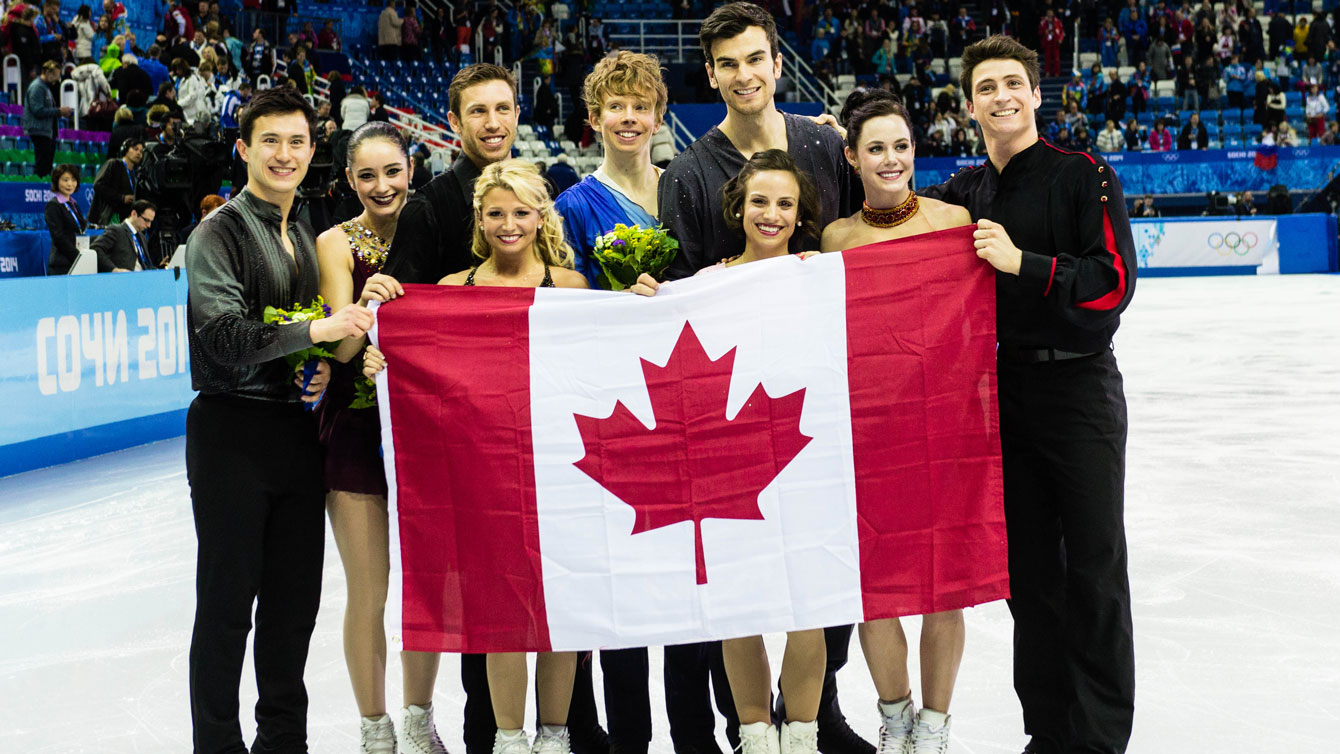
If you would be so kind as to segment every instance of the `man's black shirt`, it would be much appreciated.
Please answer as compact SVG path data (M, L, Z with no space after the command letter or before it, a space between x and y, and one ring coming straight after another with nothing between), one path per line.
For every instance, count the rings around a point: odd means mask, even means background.
M924 195L967 207L974 220L985 218L1003 225L1013 244L1024 252L1019 276L997 272L998 341L1004 346L1059 349L1076 352L1096 352L1107 348L1118 326L1119 316L1133 296L1137 262L1121 184L1110 166L1099 157L1064 151L1041 140L1014 156L999 173L991 162L958 173L945 183L920 191Z
M432 180L408 202L400 216L394 240L383 271L403 283L434 284L447 275L466 269L474 264L471 248L474 227L473 206L474 183L482 171L463 154L446 170Z

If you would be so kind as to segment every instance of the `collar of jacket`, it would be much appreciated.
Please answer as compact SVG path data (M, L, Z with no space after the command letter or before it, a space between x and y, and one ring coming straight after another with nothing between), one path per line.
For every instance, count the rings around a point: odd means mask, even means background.
M283 215L280 207L262 199L247 187L243 187L241 193L231 201L239 202L241 208L251 213L259 219L277 226L281 223ZM296 216L290 211L289 225L296 221Z

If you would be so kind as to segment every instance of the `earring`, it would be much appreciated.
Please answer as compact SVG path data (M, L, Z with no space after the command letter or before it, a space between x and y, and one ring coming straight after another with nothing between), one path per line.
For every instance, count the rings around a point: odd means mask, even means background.
M860 175L860 169L858 166L853 168L854 170L855 175Z
M738 212L733 215L737 218L739 218L741 217L741 213Z

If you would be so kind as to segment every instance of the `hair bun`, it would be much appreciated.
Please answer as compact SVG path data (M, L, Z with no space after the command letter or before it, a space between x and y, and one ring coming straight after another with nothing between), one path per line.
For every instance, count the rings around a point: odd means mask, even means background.
M870 103L884 101L903 106L902 98L881 87L874 87L862 86L852 91L845 100L838 119L844 129L850 130L852 116L865 105Z

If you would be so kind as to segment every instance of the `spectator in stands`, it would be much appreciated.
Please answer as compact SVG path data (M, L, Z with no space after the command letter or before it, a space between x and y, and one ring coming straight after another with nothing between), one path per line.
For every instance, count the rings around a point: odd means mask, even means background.
M214 80L216 91L221 95L226 92L234 90L245 80L242 73L232 68L230 57L225 55L218 58L215 63L216 69Z
M1322 57L1333 37L1333 31L1324 14L1319 13L1314 15L1305 41L1305 48L1308 55L1317 58Z
M1054 145L1065 150L1073 150L1073 141L1069 128L1063 128L1058 131L1054 140ZM928 156L938 156L932 152L928 152Z
M957 10L957 14L949 23L949 57L959 57L972 35L976 30L975 20L969 15L967 7L960 5Z
M1080 73L1075 73L1072 77L1071 81L1066 84L1062 91L1062 106L1068 110L1071 103L1076 103L1080 109L1084 108L1086 103L1088 92L1088 88Z
M1199 110L1201 105L1197 75L1189 56L1184 56L1177 68L1176 85L1176 93L1180 101L1180 110Z
M1085 152L1092 152L1093 148L1093 141L1085 124L1081 123L1076 126L1073 133L1071 147L1074 151Z
M889 38L885 37L879 49L874 52L873 59L873 67L875 75L891 75L895 73L896 55L893 40Z
M1309 87L1305 103L1305 116L1307 124L1307 134L1310 144L1314 140L1319 140L1324 134L1326 130L1325 118L1329 110L1329 103L1317 84L1313 83ZM1325 21L1320 21L1321 25L1325 25ZM1314 23L1314 27L1319 24Z
M1229 62L1224 68L1225 89L1229 108L1241 111L1244 106L1244 95L1250 74L1250 69L1240 61L1240 57L1236 52L1229 56Z
M261 75L268 75L272 72L275 62L273 49L266 40L263 32L258 28L253 31L251 45L246 49L245 69L250 80L254 83L258 83Z
M370 103L362 86L354 86L342 101L340 108L342 129L348 131L355 130L369 120L371 109Z
M831 53L831 41L827 35L827 30L825 26L821 25L816 27L814 40L811 42L810 53L810 60L812 65L817 65L819 61L826 59ZM831 9L827 9L826 12L831 14Z
M37 7L18 4L12 6L6 17L9 21L7 27L10 49L20 60L20 66L25 84L38 78L36 68L41 63L41 49L38 37L33 27L39 12Z
M96 175L93 188L94 193L89 215L89 221L98 226L104 226L128 216L131 206L137 198L138 172L144 156L144 143L140 138L130 137L122 142L117 158L106 161Z
M968 157L973 156L974 152L973 145L967 140L967 129L959 128L954 133L949 146L949 156L954 157Z
M1047 126L1046 135L1047 139L1054 142L1061 131L1068 129L1068 122L1066 118L1066 110L1056 110L1056 118Z
M52 164L55 152L59 118L70 118L74 114L70 107L58 105L55 93L61 77L60 64L49 60L42 63L41 74L29 84L24 99L23 122L24 132L31 142L35 156L35 175L45 177L52 172Z
M242 41L232 34L231 30L227 26L223 26L220 30L220 37L223 46L227 52L233 69L239 72L245 71L244 62L245 46Z
M228 91L224 95L220 111L220 127L228 131L232 131L240 128L240 110L249 102L252 92L252 85L246 81L241 81L236 89Z
M1268 128L1283 122L1285 118L1285 112L1287 105L1286 94L1278 83L1271 81L1267 86L1268 93L1265 99L1265 120L1263 125Z
M306 47L299 47L295 50L292 62L288 66L287 75L290 80L295 82L298 90L301 94L311 94L311 83L315 77L315 73L306 56Z
M74 57L77 64L84 64L94 62L92 48L94 36L94 30L91 18L91 7L84 3L77 9L75 18L70 26L76 36Z
M144 132L144 126L136 123L134 113L130 107L120 106L114 116L114 124L109 136L107 156L111 158L120 155L122 146L128 139L137 138L142 140Z
M212 122L218 109L216 105L217 95L213 79L214 70L211 62L203 61L195 72L184 75L178 85L178 100L187 123L191 125Z
M1105 68L1112 68L1118 65L1118 53L1122 37L1121 32L1117 29L1114 19L1109 16L1104 21L1098 32L1100 59L1101 65Z
M205 35L204 30L198 29L194 34L191 41L188 46L192 53L194 53L198 60L202 58L205 50L210 47L209 41Z
M148 75L150 84L149 89L150 94L156 93L163 83L170 78L170 73L167 67L160 61L161 49L157 44L152 44L145 56L138 59L138 65L143 72Z
M316 48L320 50L340 51L341 47L341 42L337 33L334 28L334 22L330 19L326 19L321 30L317 33L316 42ZM443 6L439 6L439 13L443 11Z
M1136 119L1131 117L1127 122L1122 134L1125 141L1125 148L1129 151L1139 151L1143 150L1146 140Z
M194 23L185 7L179 2L173 2L166 14L164 27L171 43L180 42L188 42L195 34Z
M1092 115L1101 115L1106 109L1109 80L1099 64L1095 63L1091 68L1089 78L1087 82L1088 90L1085 104L1081 106L1082 110Z
M315 110L317 121L317 134L326 134L326 127L328 123L338 127L331 115L331 106L329 101L324 100L318 102Z
M1104 115L1108 119L1118 122L1123 120L1127 107L1128 87L1120 78L1116 69L1112 69L1108 74L1107 78L1108 82L1105 102L1098 114Z
M119 222L106 228L103 233L93 240L91 247L98 255L98 272L125 272L134 271L137 265L145 271L161 266L167 259L155 260L151 253L149 240L145 233L154 222L157 210L155 205L147 200L140 200L133 203L124 222Z
M422 38L421 27L418 16L417 8L413 6L408 6L402 19L401 34L401 51L403 59L407 61L416 61L422 59L422 47L425 42Z
M46 203L44 217L51 241L51 245L47 268L47 275L66 274L78 257L76 238L86 232L88 224L74 195L80 184L79 169L76 165L62 164L51 171L51 187L55 196ZM55 65L55 61L46 61L51 65Z
M1087 122L1085 115L1080 111L1078 102L1072 101L1068 103L1065 115L1066 126L1073 131L1076 126Z
M390 117L383 99L383 95L379 92L373 92L369 98L369 103L370 111L368 120L373 121L390 122Z
M1173 77L1172 69L1173 63L1173 56L1171 48L1164 37L1154 37L1147 56L1149 78L1153 82L1167 80Z
M183 117L181 109L176 100L176 90L171 80L160 85L156 98L146 103L149 111L148 123L152 126L154 122L152 117L154 106L162 106L165 112L170 112L179 118Z
M1121 131L1117 130L1115 120L1108 119L1103 130L1099 134L1096 141L1098 151L1105 153L1118 152L1123 151L1125 144L1125 138Z
M139 66L137 57L126 53L122 58L122 66L115 71L109 79L110 86L117 91L117 98L120 103L134 107L142 107L149 98L153 92L152 78Z
M429 183L433 177L432 170L427 163L429 154L426 145L420 144L411 155L412 169L412 175L410 181L410 189L417 191Z
M1207 130L1201 121L1199 113L1193 112L1188 121L1183 127L1177 139L1177 149L1182 150L1199 150L1208 148L1208 137Z
M1280 9L1276 9L1272 16L1267 30L1269 42L1266 57L1276 58L1282 46L1293 43L1293 26L1288 19Z
M1309 23L1307 17L1300 14L1297 18L1292 34L1294 45L1294 54L1301 57L1305 56L1309 53L1308 44L1308 38L1310 31Z
M379 57L384 60L395 60L401 57L401 32L403 20L396 10L397 0L386 0L384 9L378 19L378 49Z
M60 0L47 0L43 3L41 15L35 20L34 29L38 36L41 53L43 60L53 60L60 63L64 63L65 41L65 27L60 17Z
M1044 76L1060 76L1060 48L1066 37L1066 33L1062 23L1051 8L1047 8L1045 15L1039 24L1038 30L1039 44L1045 58L1044 69Z
M1171 151L1173 146L1173 138L1171 133L1167 127L1164 118L1158 118L1155 123L1155 128L1149 134L1149 143L1150 151L1159 152Z
M343 100L346 95L346 86L343 74L336 70L332 69L327 74L326 78L328 83L327 98L331 107L332 116L338 124L342 124L342 118L341 109Z
M1216 110L1220 109L1219 94L1219 83L1221 75L1217 60L1213 54L1207 52L1201 56L1201 63L1196 69L1197 95L1202 106L1195 109L1205 109Z
M532 121L535 126L547 128L552 136L552 130L559 115L559 108L557 100L552 84L552 75L546 74L536 92L534 105L532 113Z
M1329 122L1326 132L1320 137L1320 144L1324 146L1334 146L1340 143L1340 122L1333 120Z
M1144 54L1150 35L1148 26L1137 7L1131 7L1121 19L1120 32L1125 41L1128 59L1131 64L1137 63L1144 59Z

